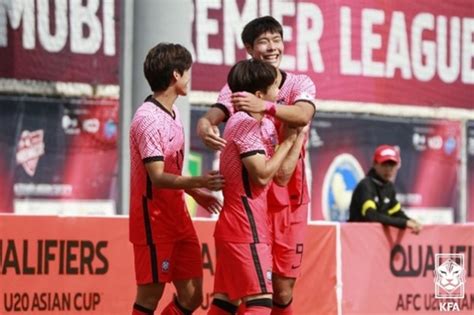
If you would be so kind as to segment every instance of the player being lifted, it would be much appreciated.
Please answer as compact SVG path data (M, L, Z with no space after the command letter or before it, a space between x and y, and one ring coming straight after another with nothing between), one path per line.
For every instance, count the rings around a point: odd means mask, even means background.
M148 52L144 65L145 76L153 92L137 110L130 127L131 183L130 214L130 241L133 242L137 293L132 315L153 314L167 282L173 282L177 292L176 296L161 313L166 315L189 314L202 303L202 269L201 248L184 200L184 190L202 206L212 212L218 212L221 206L220 202L208 192L198 189L204 187L214 191L222 188L224 181L222 176L214 172L204 176L194 177L182 176L184 141L183 127L181 123L178 110L174 103L178 96L187 94L192 59L190 53L183 47L177 44L160 43Z
M252 113L240 111L231 116L225 128L224 137L227 143L220 156L220 170L226 181L226 187L223 191L224 195L224 206L217 222L214 235L215 239L217 256L214 293L214 299L209 314L215 315L235 313L241 301L245 303L244 314L270 314L272 309L272 288L271 284L272 268L271 240L267 202L267 191L272 178L278 185L285 185L289 180L299 155L304 138L304 131L297 132L295 128L286 128L282 141L276 150L278 135L273 122L262 113ZM238 62L230 71L228 77L228 85L232 91L246 91L263 100L274 102L277 98L279 82L277 69L269 64L259 60L251 59Z
M226 120L234 113L234 109L257 113L263 113L276 117L277 130L280 121L296 126L308 126L316 111L314 103L316 89L310 78L304 75L297 75L282 71L279 68L284 50L282 25L272 17L266 16L252 20L244 27L241 37L247 51L253 58L262 60L277 68L282 77L277 103L265 101L250 93L241 92L233 93L227 85L221 90L217 103L199 120L197 130L199 136L208 147L217 150L223 149L226 145L227 141L219 136L217 125ZM273 314L292 314L292 308L293 288L300 271L304 245L303 244L306 227L309 198L306 181L304 160L305 152L304 147L298 158L297 166L287 186L282 188L272 184L269 190L268 199L268 207L271 214L273 263Z

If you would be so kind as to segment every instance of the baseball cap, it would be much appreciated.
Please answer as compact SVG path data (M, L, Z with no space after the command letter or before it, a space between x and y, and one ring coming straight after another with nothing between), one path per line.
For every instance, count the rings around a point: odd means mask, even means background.
M379 163L379 164L388 161L392 161L398 164L400 163L400 156L398 148L388 145L380 145L375 150L373 158L374 162Z

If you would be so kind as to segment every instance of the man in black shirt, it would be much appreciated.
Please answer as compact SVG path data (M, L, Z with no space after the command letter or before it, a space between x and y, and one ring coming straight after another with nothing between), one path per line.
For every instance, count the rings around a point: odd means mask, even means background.
M375 151L373 159L373 166L364 179L360 181L353 193L350 208L350 215L349 222L376 222L401 228L409 228L414 233L418 234L422 228L421 224L414 220L409 218L403 211L400 204L396 198L396 192L393 184L400 165L400 157L398 149L392 146L386 145L380 145Z

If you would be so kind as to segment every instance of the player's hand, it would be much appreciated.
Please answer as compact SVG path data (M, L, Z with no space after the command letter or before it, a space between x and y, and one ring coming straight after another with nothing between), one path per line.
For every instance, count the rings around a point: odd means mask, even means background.
M307 135L309 131L309 124L303 127L296 127L297 133L297 135L294 145L299 147L301 150L301 147L304 143L305 138Z
M293 143L295 142L298 135L298 128L292 127L286 124L283 124L281 128L282 128L283 141L287 141L288 142Z
M259 98L252 93L244 92L237 92L232 94L231 99L235 111L243 111L256 113L260 113L264 112L266 108L265 105L265 101Z
M224 187L225 181L223 175L222 175L217 171L212 171L207 174L203 176L202 177L203 183L203 187L213 191L217 191L222 189Z
M211 193L202 189L198 189L192 196L195 201L202 207L207 211L210 213L219 214L222 208L222 201Z
M422 225L418 222L414 220L411 219L407 221L407 227L411 229L412 233L417 234L419 234L422 229Z
M218 127L216 126L210 125L210 126L203 130L202 131L199 135L201 138L204 144L209 148L213 150L222 150L225 146L226 144L226 140L220 137L220 133Z
M298 134L299 135L304 135L308 133L310 128L310 125L309 124L303 127L299 127L297 128Z

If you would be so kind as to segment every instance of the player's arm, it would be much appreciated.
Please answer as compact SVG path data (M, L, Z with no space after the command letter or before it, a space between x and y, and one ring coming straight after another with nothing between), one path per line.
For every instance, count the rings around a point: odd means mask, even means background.
M212 107L205 115L198 120L197 127L197 133L205 145L211 149L216 150L220 150L224 148L227 142L222 138L220 136L219 130L217 126L224 121L226 117L224 113L220 108L216 107Z
M145 162L145 167L153 185L159 188L176 189L186 189L205 188L216 191L222 189L224 182L224 178L216 171L212 171L203 176L189 177L191 176L182 176L164 172L164 161L153 161L149 162Z
M275 105L276 110L275 117L281 121L291 125L299 127L303 127L309 124L314 116L316 110L314 104L307 101L297 101L293 106L283 105L281 104Z
M283 104L278 104L270 103L261 99L250 93L244 92L239 92L232 95L232 102L236 110L241 110L251 112L264 113L270 113L283 122L296 127L302 127L310 123L315 114L316 109L313 103L305 100L297 101L291 106ZM273 106L274 110L271 109Z
M267 185L273 178L277 172L286 157L288 153L291 149L296 139L296 132L295 134L290 135L280 144L278 148L274 154L271 158L267 160L264 154L260 154L258 153L247 156L247 152L242 154L241 155L242 162L247 170L252 181L257 184L263 186Z
M291 178L298 162L301 154L301 150L304 143L305 136L309 129L309 125L305 127L298 130L298 134L295 142L284 160L275 177L274 176L274 181L277 185L282 186L286 186Z
M229 104L230 107L230 98L231 92L227 85L221 89L216 105L215 104L207 111L205 115L198 120L197 127L197 133L205 145L209 148L215 150L220 150L224 148L226 144L226 141L220 137L218 125L228 119L232 113L230 112L228 107L223 104Z

